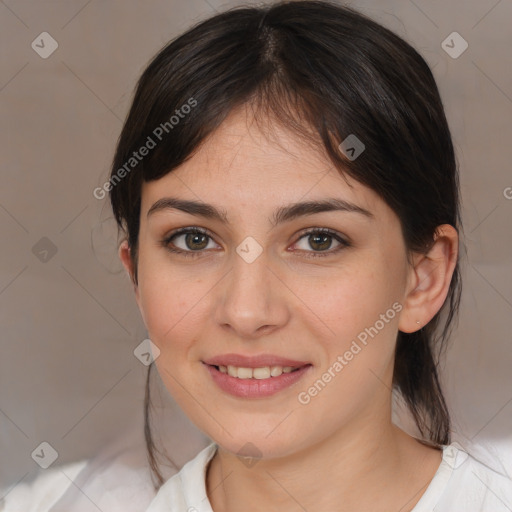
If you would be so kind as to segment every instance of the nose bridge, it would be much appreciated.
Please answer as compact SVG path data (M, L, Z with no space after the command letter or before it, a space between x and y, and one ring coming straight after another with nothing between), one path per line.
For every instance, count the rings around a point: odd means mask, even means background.
M216 318L218 323L231 326L241 336L252 336L263 326L277 326L286 321L286 308L282 292L278 288L283 286L270 269L267 255L263 250L259 250L249 241L244 241L237 247L237 251L233 253L231 263L231 270L226 277L225 283L222 289L222 296L218 298L216 310Z

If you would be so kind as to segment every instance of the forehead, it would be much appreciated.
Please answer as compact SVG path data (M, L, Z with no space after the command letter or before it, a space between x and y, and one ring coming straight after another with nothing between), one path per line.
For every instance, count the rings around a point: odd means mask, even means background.
M378 194L337 169L324 152L321 146L316 146L307 140L267 118L257 120L245 107L231 112L217 130L211 134L188 160L160 179L142 184L142 212L147 212L153 203L166 195L177 196L219 204L227 211L242 206L285 203L334 197L353 202L377 215L386 213L386 206Z

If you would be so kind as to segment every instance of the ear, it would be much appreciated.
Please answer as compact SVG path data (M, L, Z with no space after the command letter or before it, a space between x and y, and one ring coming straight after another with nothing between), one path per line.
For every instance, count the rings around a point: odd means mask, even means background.
M457 262L458 252L458 234L455 228L447 223L437 227L434 237L434 243L426 254L414 254L413 263L408 276L408 291L403 303L404 307L401 314L398 327L400 331L407 333L415 332L428 323L442 307L448 293L453 273Z
M118 253L119 257L133 284L136 298L137 302L139 302L139 291L134 276L135 274L133 266L133 262L131 256L131 251L127 240L124 240L120 245Z

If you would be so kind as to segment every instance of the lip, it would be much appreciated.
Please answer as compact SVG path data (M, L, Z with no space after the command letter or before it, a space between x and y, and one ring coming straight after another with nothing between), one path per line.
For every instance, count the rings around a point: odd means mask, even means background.
M262 354L254 356L249 356L238 354L230 353L227 354L216 356L203 361L207 365L217 366L221 365L226 366L230 365L232 366L250 368L256 368L268 366L288 366L296 368L305 366L311 364L310 362L294 360L270 354Z
M266 379L242 379L220 372L217 367L203 362L204 366L209 373L214 383L223 391L235 397L248 398L263 398L271 396L291 386L296 383L306 375L314 367L309 363L290 373L284 373L277 377L270 377Z

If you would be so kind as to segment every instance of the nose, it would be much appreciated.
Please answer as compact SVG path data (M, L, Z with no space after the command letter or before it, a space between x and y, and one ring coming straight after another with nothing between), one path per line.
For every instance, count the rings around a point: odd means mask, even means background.
M222 281L223 285L217 288L215 320L223 329L232 331L231 334L239 338L254 339L280 329L289 321L289 315L288 301L290 293L275 270L269 266L269 262L264 250L255 260L249 263L236 253L233 254L233 261L231 270Z

